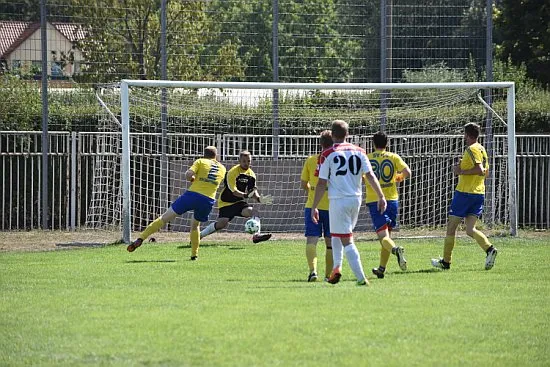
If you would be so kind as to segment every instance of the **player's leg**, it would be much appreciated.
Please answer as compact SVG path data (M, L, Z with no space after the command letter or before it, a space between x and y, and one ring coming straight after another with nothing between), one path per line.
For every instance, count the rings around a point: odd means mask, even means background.
M259 222L260 224L260 229L257 233L253 234L253 235L252 239L253 243L257 243L269 240L272 236L272 234L265 233L261 233L261 222L259 214L259 211L255 208L247 204L245 208L244 206L241 211L240 216L247 218L251 218Z
M450 207L448 221L447 220L446 236L444 242L444 254L442 259L432 259L432 265L437 268L442 269L449 269L452 261L452 252L454 248L456 240L456 232L462 220L466 215L468 208L466 195L458 191L455 191L453 197Z
M191 253L190 260L195 260L198 258L198 254L200 243L200 223L208 221L208 219L215 201L214 199L203 197L196 200L193 211L194 211L194 215L190 231Z
M320 229L321 225L320 223L314 224L311 218L311 208L304 208L304 219L306 242L306 258L309 270L308 282L314 282L318 280L317 263L317 244L321 231Z
M333 268L333 261L332 246L330 230L330 223L329 214L328 210L319 210L319 221L322 226L322 233L323 233L326 250L325 255L325 281L329 278Z
M345 219L344 225L335 229L342 231L340 235L346 258L357 280L357 285L369 285L364 272L359 252L354 243L353 230L356 224L361 203L361 198L346 198L338 200L346 203L347 204L340 213ZM332 222L332 216L331 218L331 224Z
M223 217L219 217L216 221L212 222L207 226L200 232L200 239L201 239L211 234L221 230L227 227L229 223L232 218Z
M163 226L171 221L176 218L177 214L171 206L162 216L156 219L147 226L143 232L139 235L137 239L127 246L127 251L132 253L136 249L141 246L144 240L154 233L158 232Z
M325 281L327 281L332 271L334 263L333 261L332 240L330 236L330 235L324 237L325 245L326 249L325 256Z
M200 235L199 231L200 227L200 221L199 221L194 218L192 221L190 232L191 251L191 255L190 259L193 260L197 260L200 242Z
M470 215L465 218L466 233L476 241L480 247L484 250L486 254L485 267L486 270L490 270L494 265L498 251L489 241L487 237L480 231L475 227L478 217L474 215Z
M200 234L200 238L203 238L211 234L226 228L231 220L236 216L240 216L243 207L243 203L246 207L246 203L244 201L240 201L230 205L219 208L219 216L217 221L210 224L202 230Z

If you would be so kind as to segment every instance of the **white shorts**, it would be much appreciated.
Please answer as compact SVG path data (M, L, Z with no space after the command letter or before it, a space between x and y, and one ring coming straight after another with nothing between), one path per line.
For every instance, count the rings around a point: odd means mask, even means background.
M362 197L343 197L345 198L331 199L329 202L329 219L331 236L336 237L349 237L353 234L353 230L357 222L360 208L362 201Z

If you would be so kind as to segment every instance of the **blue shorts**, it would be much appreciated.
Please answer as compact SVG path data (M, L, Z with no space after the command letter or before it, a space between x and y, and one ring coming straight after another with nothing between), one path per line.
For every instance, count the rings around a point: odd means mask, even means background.
M464 192L456 191L455 190L449 211L449 215L464 218L470 215L473 215L477 217L481 216L483 209L484 198L484 194L462 193Z
M171 208L179 215L181 215L188 211L194 210L194 217L197 221L204 222L208 221L209 215L216 200L198 193L190 191L187 191L179 197L172 203Z
M399 204L397 200L388 200L387 203L387 207L385 213L381 214L378 209L378 203L376 202L367 203L372 221L373 223L373 227L376 232L387 228L391 229L397 227L397 219Z
M331 237L330 231L329 220L329 214L328 210L319 210L319 222L316 224L312 222L311 215L311 208L305 208L304 212L305 228L305 237L321 237L321 233L326 239Z

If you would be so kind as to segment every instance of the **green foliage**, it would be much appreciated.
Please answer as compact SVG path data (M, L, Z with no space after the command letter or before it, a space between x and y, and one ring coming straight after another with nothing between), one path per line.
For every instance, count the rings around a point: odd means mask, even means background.
M442 253L443 239L395 239L406 247L409 271L401 272L392 256L385 279L370 277L371 287L358 287L345 261L342 282L334 286L324 282L306 283L308 271L304 251L305 241L274 241L252 246L249 237L236 235L221 242L208 239L202 240L199 261L188 261L190 249L184 234L181 243L163 244L160 233L155 244L146 243L130 255L123 246L56 251L1 253L2 273L0 280L0 365L63 365L268 366L325 366L397 365L428 366L442 365L459 366L496 365L501 366L545 366L550 361L547 305L550 288L550 265L544 259L550 255L547 239L489 238L500 251L495 267L489 271L483 270L484 254L470 237L459 238L454 250L453 269L444 272L431 268L429 259ZM366 271L378 264L380 246L374 234L355 239ZM332 330L342 330L345 347L335 349L328 342L313 346L312 341L325 341L333 337ZM94 242L94 236L82 233L77 245ZM526 264L537 264L535 269L524 271ZM318 246L320 260L324 255L324 246ZM324 261L319 260L319 270L324 273Z
M503 0L498 2L498 6L495 10L495 40L497 44L496 56L504 62L511 62L517 66L524 67L529 77L546 86L550 86L550 34L548 25L550 24L550 3L546 0Z
M34 130L36 126L41 126L41 94L36 82L31 82L26 80L22 80L19 76L8 74L2 74L0 78L0 130Z

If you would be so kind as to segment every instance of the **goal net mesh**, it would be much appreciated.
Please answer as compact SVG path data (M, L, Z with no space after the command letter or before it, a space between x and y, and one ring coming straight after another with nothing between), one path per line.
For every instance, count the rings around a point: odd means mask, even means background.
M263 232L303 232L303 214L306 195L300 187L300 175L305 159L310 155L320 153L319 132L329 128L334 119L343 119L350 124L350 141L370 152L374 149L370 138L377 130L384 130L390 138L388 150L399 154L411 169L413 177L398 185L400 197L399 223L402 228L437 227L446 224L448 208L457 180L451 169L464 153L463 125L471 121L483 126L480 141L486 148L490 157L490 172L482 221L488 225L505 225L509 223L507 158L506 89L401 89L389 90L307 89L183 88L159 88L130 86L129 91L130 133L130 195L131 231L140 231L150 222L160 216L188 186L183 175L195 159L201 156L205 146L212 145L218 147L219 157L228 170L238 163L239 153L244 149L250 151L260 194L274 196L274 205L254 204L260 210ZM94 228L120 228L122 219L120 89L117 85L98 89L98 95L102 106L98 114L101 134L96 143L97 151L94 167L94 189L87 216L87 226ZM162 231L188 231L192 213L187 213L167 226ZM368 212L363 204L356 231L370 231L372 225ZM242 233L244 220L236 217L227 228ZM215 220L218 213L215 207L209 221ZM492 101L490 109L481 101Z

